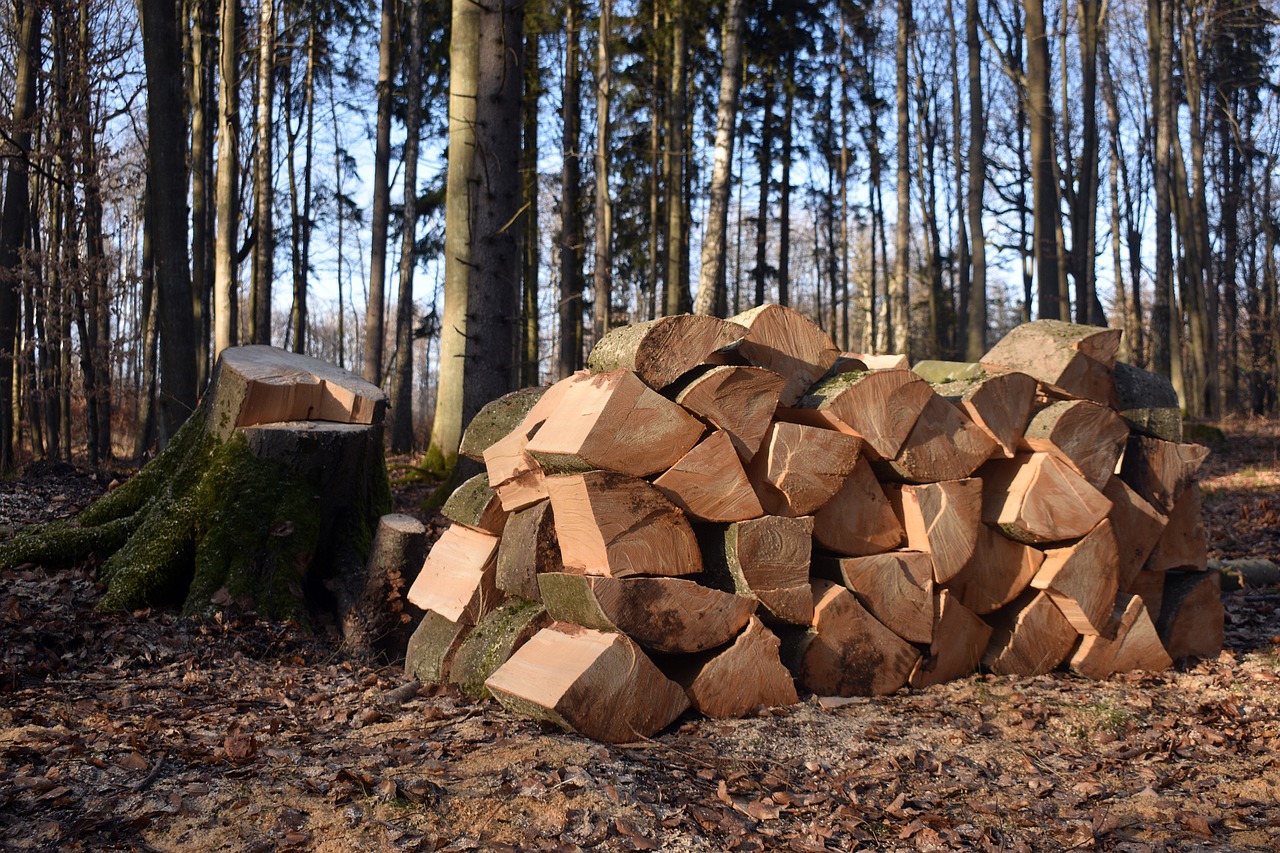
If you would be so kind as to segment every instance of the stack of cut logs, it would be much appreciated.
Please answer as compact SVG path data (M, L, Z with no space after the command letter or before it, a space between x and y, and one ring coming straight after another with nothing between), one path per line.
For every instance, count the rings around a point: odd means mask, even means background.
M683 314L614 330L597 344L585 370L546 388L522 390L490 403L470 425L461 449L487 469L457 490L443 511L451 523L430 552L408 598L427 612L407 650L407 669L423 681L455 683L471 695L491 695L510 710L608 741L634 741L664 728L690 705L711 717L730 717L797 700L797 689L821 695L877 695L973 674L1040 674L1064 664L1088 676L1167 667L1175 657L1216 654L1221 645L1223 616L1218 576L1206 571L1206 540L1195 474L1207 451L1182 441L1177 399L1168 381L1116 361L1120 331L1042 320L1017 327L977 363L923 362L908 370L903 358L842 354L819 328L791 309L767 304L729 320Z

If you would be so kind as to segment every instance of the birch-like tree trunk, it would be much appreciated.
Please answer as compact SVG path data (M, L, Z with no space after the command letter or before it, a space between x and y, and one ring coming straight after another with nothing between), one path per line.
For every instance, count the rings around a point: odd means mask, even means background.
M216 222L213 299L214 325L214 358L223 350L239 343L238 313L239 293L237 269L237 229L239 218L239 62L237 28L240 11L239 0L220 0L220 27L217 143L218 157L215 191Z
M257 153L254 172L255 196L254 218L256 235L253 257L249 336L251 343L271 345L271 317L274 270L274 109L275 0L260 0L256 118L257 138Z
M895 270L889 289L889 320L886 346L889 352L900 353L910 357L910 295L909 280L910 214L910 173L908 47L912 25L912 0L897 0L898 21L895 58L896 68L897 156L897 218L895 244Z
M1052 110L1050 98L1049 56L1043 0L1025 0L1027 57L1026 64L1026 95L1030 124L1030 152L1032 167L1034 247L1039 316L1043 319L1061 319L1058 237L1057 233L1061 223L1058 208L1058 185L1055 177Z
M370 264L366 310L363 377L374 385L382 385L385 339L385 292L387 235L390 211L389 167L391 152L390 139L394 77L397 0L382 0L380 31L373 185L372 192ZM451 94L449 131L451 152L454 127L453 114L453 99ZM450 69L459 69L454 63L451 52ZM446 248L446 270L449 261ZM446 284L446 306L448 289Z

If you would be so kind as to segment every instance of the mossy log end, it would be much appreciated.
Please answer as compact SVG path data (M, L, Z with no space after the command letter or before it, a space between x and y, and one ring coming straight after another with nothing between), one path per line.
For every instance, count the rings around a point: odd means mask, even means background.
M379 518L391 508L391 494L384 461L380 417L368 423L370 406L352 405L353 422L339 422L340 406L322 411L323 420L300 420L226 427L232 395L258 408L271 386L254 375L248 383L238 357L243 350L254 371L261 374L266 356L301 376L323 375L323 383L351 385L358 401L381 400L381 391L318 361L260 346L226 350L209 393L166 448L132 478L85 509L74 520L26 530L0 548L0 568L30 562L46 565L71 565L93 557L102 561L99 574L106 590L98 606L104 610L179 605L187 613L203 612L234 602L267 617L307 620L318 612L352 607L360 595L367 558ZM280 393L298 395L298 389L276 379Z

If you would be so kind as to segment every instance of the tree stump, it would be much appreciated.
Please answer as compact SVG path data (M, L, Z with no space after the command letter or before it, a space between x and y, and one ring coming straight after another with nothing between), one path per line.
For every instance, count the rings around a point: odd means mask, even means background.
M390 509L390 490L383 459L382 420L386 405L385 394L353 374L308 357L265 346L246 346L223 351L205 398L164 450L127 482L83 510L76 518L25 532L0 548L0 564L72 565L91 557L101 560L100 577L107 589L98 607L120 609L177 605L190 614L234 603L271 618L293 618L305 622L327 610L343 622L362 597L367 558L380 517Z

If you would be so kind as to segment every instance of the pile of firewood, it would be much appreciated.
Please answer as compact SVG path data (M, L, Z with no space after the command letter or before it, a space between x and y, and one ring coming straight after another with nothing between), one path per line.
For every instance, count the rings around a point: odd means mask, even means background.
M925 361L908 370L902 358L841 354L823 331L791 309L769 304L727 321L685 314L614 330L593 349L588 368L549 387L522 390L489 404L469 427L461 450L487 468L456 491L443 512L452 523L431 550L408 598L426 613L408 648L407 668L419 680L456 683L473 695L492 695L508 709L607 741L632 740L658 732L691 705L709 716L730 717L797 700L797 689L821 695L876 695L987 671L1038 675L1064 664L1088 676L1167 667L1175 657L1215 654L1221 646L1223 614L1217 574L1206 571L1206 540L1195 473L1208 451L1182 441L1178 402L1168 381L1116 361L1120 332L1049 320L1020 325L976 364Z

